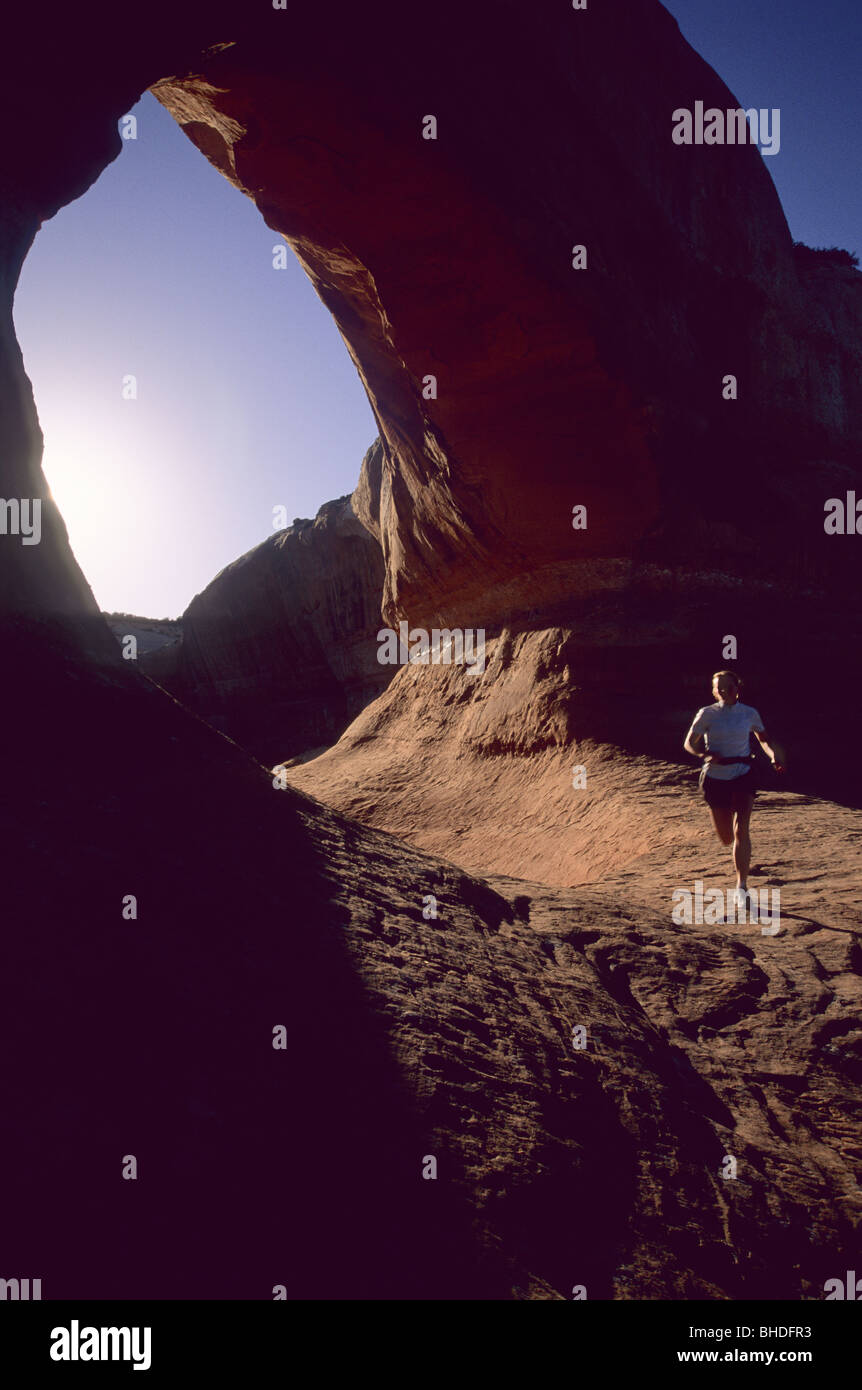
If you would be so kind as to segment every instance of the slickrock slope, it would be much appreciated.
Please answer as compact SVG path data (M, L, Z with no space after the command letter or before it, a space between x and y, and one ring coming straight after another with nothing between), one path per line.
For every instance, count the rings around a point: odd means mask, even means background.
M729 585L726 576L713 576L711 588L663 584L660 576L643 576L627 592L571 606L561 625L536 631L516 623L486 641L485 671L472 674L466 665L410 664L400 667L385 693L362 712L333 748L285 773L291 784L368 825L397 834L476 873L504 872L557 886L593 881L634 858L661 856L680 839L669 796L648 813L656 787L676 787L685 806L697 804L682 789L695 785L697 768L681 747L696 709L711 702L710 675L720 664L722 634L736 633L748 681L744 698L759 709L771 733L787 748L791 791L859 806L859 752L845 735L855 722L862 629L860 607L829 608L824 594L787 596ZM794 657L802 633L804 656Z
M392 672L376 660L384 566L379 544L356 519L347 497L322 507L314 521L300 522L274 535L222 571L183 613L183 642L142 662L142 669L203 717L216 719L220 728L266 761L332 743L361 708L384 689Z
M17 872L6 879L2 1028L3 1053L16 1059L0 1080L5 1129L0 1176L17 1197L4 1222L4 1253L10 1268L39 1269L46 1297L269 1297L280 1282L292 1297L568 1298L578 1283L594 1298L822 1297L823 1280L851 1265L859 1210L859 938L796 914L778 939L747 929L672 927L665 903L633 889L558 891L511 880L484 882L273 786L264 769L159 692L124 673L98 680L80 670L34 671L19 693L56 739L9 752L8 776L36 787L25 821L2 804L2 836ZM138 1159L137 1183L119 1177L126 1154ZM726 1153L738 1160L736 1181L719 1176ZM123 898L136 894L137 919L123 920ZM273 1027L286 1026L287 1049L272 1049ZM587 1027L587 1049L573 1050L574 1026ZM421 1178L428 1155L438 1159L437 1181Z

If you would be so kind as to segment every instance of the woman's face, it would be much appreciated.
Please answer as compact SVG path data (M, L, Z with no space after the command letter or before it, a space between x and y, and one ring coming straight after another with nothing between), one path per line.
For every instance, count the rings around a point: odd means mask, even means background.
M729 705L735 703L738 698L738 686L730 677L722 676L714 680L712 689L715 699Z

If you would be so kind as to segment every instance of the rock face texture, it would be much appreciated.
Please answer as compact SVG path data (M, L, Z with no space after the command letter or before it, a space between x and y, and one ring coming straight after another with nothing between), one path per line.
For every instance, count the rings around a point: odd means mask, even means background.
M843 733L832 696L850 699L855 612L843 597L857 541L823 536L823 502L858 478L860 276L798 266L772 183L755 149L675 148L669 136L674 107L736 102L655 0L541 9L528 23L515 0L440 5L417 43L399 3L329 11L156 4L124 29L107 3L45 23L42 10L22 13L0 102L7 132L0 171L0 465L4 497L45 498L34 404L12 331L11 302L20 265L41 221L85 190L120 148L114 123L150 85L197 145L291 243L340 327L377 413L382 448L367 458L351 509L380 545L385 620L490 629L494 653L481 683L467 689L463 673L404 670L312 775L344 802L348 755L366 781L351 809L442 851L444 805L477 866L481 771L515 785L528 831L531 768L548 822L532 859L495 804L499 843L487 838L483 878L274 784L268 771L122 660L49 507L40 546L0 535L6 743L0 827L12 870L4 876L0 1047L18 1060L0 1077L0 1179L17 1199L3 1226L6 1270L42 1276L45 1297L269 1298L280 1283L292 1298L567 1298L578 1284L593 1298L821 1298L825 1280L855 1266L860 1205L859 930L851 867L839 879L835 853L859 840L852 811L791 791L764 802L763 875L790 893L782 934L670 922L670 889L718 871L674 801L675 826L650 833L680 782L661 743L704 696L691 687L636 695L667 680L654 652L687 649L689 680L715 667L729 622L748 621L755 657L779 684L787 666L800 720ZM341 655L334 688L365 678L330 582L368 618L374 551L342 508L257 549L202 594L185 660L212 689L235 668L240 626L254 619L241 670L254 669L275 627L301 715L325 671L302 605L317 602ZM570 808L577 856L550 847L565 834L566 801L547 790L583 743L599 804ZM645 578L672 594L663 641L638 646ZM769 649L762 624L792 591L799 631ZM426 781L413 810L407 784L379 780L398 758ZM687 580L707 589L718 574L711 607L680 608ZM839 664L830 623L843 623L848 654ZM725 373L739 374L739 400L721 400ZM27 113L62 110L50 135ZM572 270L572 245L587 246L589 270ZM712 477L738 476L746 505ZM829 864L831 899L815 883L820 864ZM308 673L290 666L299 632ZM438 139L422 140L426 114L438 118ZM831 844L817 860L812 826ZM247 577L253 604L234 608ZM139 1180L120 1177L131 1153Z
M348 497L322 507L314 521L298 523L278 533L224 569L190 605L183 616L182 643L145 659L142 669L193 709L267 762L332 743L361 709L385 688L392 670L376 660L384 568L380 545L356 519Z

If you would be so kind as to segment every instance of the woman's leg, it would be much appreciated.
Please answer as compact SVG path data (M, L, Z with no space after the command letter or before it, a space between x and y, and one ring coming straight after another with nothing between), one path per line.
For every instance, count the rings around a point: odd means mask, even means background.
M751 854L750 819L754 802L754 795L748 795L741 802L734 815L733 846L733 860L737 875L737 887L747 889L747 879L750 867Z
M734 841L733 818L733 810L729 808L710 806L710 812L716 833L722 843L729 846Z

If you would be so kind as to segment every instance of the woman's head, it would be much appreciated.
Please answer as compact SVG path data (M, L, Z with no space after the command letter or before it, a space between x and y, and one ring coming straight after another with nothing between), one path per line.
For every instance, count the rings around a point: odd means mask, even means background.
M742 689L742 682L735 672L728 670L721 670L714 674L712 680L712 691L715 698L726 704L733 704L741 697Z

